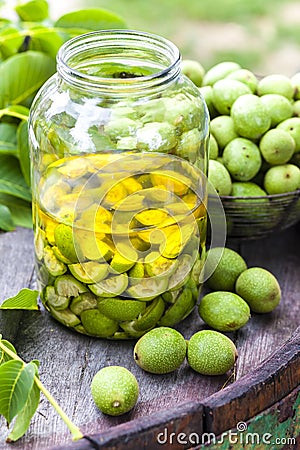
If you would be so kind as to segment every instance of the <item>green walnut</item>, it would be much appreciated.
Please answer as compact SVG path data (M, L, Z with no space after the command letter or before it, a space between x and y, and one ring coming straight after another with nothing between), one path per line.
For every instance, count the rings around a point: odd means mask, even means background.
M247 265L244 259L235 251L226 247L215 247L207 251L205 267L205 273L208 278L207 283L210 288L217 291L234 291L235 282L240 274L247 269Z
M262 162L261 154L256 144L250 140L245 138L236 138L231 141L225 148L223 152L223 162L225 166L231 175L235 180L242 181L249 181L259 172Z
M201 299L198 310L199 314L203 321L213 329L224 332L228 332L238 330L246 324L250 318L250 309L247 303L238 295L231 292L223 291L215 291L206 295Z
M233 341L223 334L212 330L202 330L193 335L188 342L187 351L187 360L192 369L201 374L206 375L221 375L226 373L233 367L238 356L238 353Z
M257 139L271 127L271 119L260 97L253 94L246 94L237 98L231 108L231 116L234 121L236 131L241 136L250 139Z
M135 405L138 399L139 391L139 386L136 377L126 368L119 366L107 366L98 371L92 379L91 388L92 397L97 407L105 414L113 416L119 416L131 410Z
M272 311L279 305L281 298L281 290L278 281L274 275L266 269L258 267L253 267L244 271L238 278L236 282L236 292L249 304L251 311L258 313L267 313Z
M134 360L142 369L148 372L158 374L163 374L171 372L180 367L184 360L186 355L186 342L183 336L177 331L168 327L160 327L152 330L147 333L139 339L134 348Z

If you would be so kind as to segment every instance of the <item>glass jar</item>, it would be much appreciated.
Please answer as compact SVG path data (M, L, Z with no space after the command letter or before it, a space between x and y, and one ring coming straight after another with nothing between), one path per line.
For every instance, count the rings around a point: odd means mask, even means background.
M180 70L180 53L172 43L163 38L147 33L123 30L111 30L90 33L71 39L62 46L57 57L57 73L47 81L35 98L30 114L29 127L32 167L33 214L37 276L43 304L58 321L82 333L99 337L116 339L137 338L155 326L174 326L188 315L196 304L199 292L201 270L203 265L206 228L206 185L208 130L208 111L198 89Z

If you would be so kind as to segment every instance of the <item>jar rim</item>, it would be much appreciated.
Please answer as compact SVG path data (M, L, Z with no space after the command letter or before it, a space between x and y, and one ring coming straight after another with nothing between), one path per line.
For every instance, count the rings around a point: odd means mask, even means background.
M175 44L167 39L158 35L142 31L123 29L109 29L90 32L74 37L63 44L60 48L57 54L57 71L62 78L69 83L78 87L87 87L93 90L101 90L118 93L134 91L141 89L153 88L158 87L174 80L179 75L180 71L181 53ZM137 50L150 50L156 56L164 60L164 66L160 69L150 74L121 78L104 77L97 75L92 75L79 70L78 67L72 67L72 58L90 50L97 49L103 51L111 49L122 51L126 49L133 48L134 45Z

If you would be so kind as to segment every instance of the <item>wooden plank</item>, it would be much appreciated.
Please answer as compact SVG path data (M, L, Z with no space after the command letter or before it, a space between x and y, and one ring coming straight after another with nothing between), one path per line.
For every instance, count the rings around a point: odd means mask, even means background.
M261 360L267 357L277 349L285 340L289 338L294 330L300 323L299 317L300 313L300 259L299 244L300 226L285 230L280 234L275 234L268 238L255 242L250 241L244 242L241 246L241 254L244 256L249 267L258 266L263 267L273 273L278 280L282 291L282 297L280 305L271 313L262 315L253 313L248 325L238 333L237 344L239 351L244 357L238 359L237 368L237 379L253 369L258 365Z
M270 357L266 359L254 370L242 378L223 390L211 396L203 402L205 417L205 422L204 429L217 435L224 431L235 427L238 422L245 421L268 408L273 404L281 400L300 385L300 326L287 342L282 346Z
M34 270L33 247L33 235L32 231L24 228L19 228L15 231L7 233L0 233L0 303L5 299L16 294L22 287L32 287L34 283ZM9 340L15 338L18 330L18 323L23 313L18 311L0 311L0 329L2 334Z
M182 404L176 408L172 408L157 415L150 416L147 420L143 419L138 419L133 422L120 425L111 430L104 432L98 433L66 446L58 446L52 450L72 450L84 450L101 449L112 450L118 448L118 450L128 450L145 449L158 450L162 448L173 450L181 450L187 446L180 442L185 439L186 431L197 435L202 434L202 418L203 414L201 405L196 402Z
M178 371L162 376L145 373L135 363L132 356L133 352L134 341L118 342L91 338L77 334L67 329L52 319L48 313L42 312L25 312L20 322L19 331L15 344L20 354L27 361L35 357L41 361L41 379L66 412L82 429L86 433L104 432L122 423L128 422L132 423L133 419L145 418L144 425L148 423L149 417L153 414L166 414L167 409L178 408L178 404L193 400L200 400L210 394L218 391L226 381L227 376L213 377L204 377L193 372L185 363ZM133 372L137 377L140 387L140 396L138 404L132 412L120 417L110 417L99 413L92 400L89 387L92 377L101 367L114 364L123 365ZM58 444L64 440L70 443L70 438L64 424L44 399L39 406L38 412L26 437L14 444L14 448L35 450ZM199 326L196 313L180 326L188 328L191 335ZM197 419L198 427L202 424Z
M132 436L144 429L143 439L138 443L146 445L148 435L152 446L154 437L153 430L170 420L169 432L172 432L172 414L179 419L174 426L201 430L201 403L211 395L217 393L228 380L228 376L216 377L204 377L192 371L186 363L176 372L163 376L153 375L143 372L134 362L132 356L134 341L118 342L90 338L76 333L64 327L53 319L42 308L41 312L0 312L0 325L4 337L13 341L22 357L27 361L35 357L41 361L41 379L71 418L88 434L100 433L109 445L114 446L119 432L125 443ZM283 309L266 316L255 315L243 329L231 336L235 339L240 353L236 370L237 380L248 373L290 336L298 321L300 304L297 300L299 257L294 242L298 231L296 227L281 234L266 240L242 244L241 249L249 265L265 263L268 269L275 268L283 281L284 301L281 306L288 305L288 310ZM92 377L101 367L114 364L123 365L137 375L141 393L136 409L121 417L109 417L101 414L93 404L89 389ZM8 255L6 259L0 258L0 288L5 287L1 294L1 300L16 293L21 287L34 286L32 232L20 229L14 233L0 234L0 255ZM39 450L48 449L54 446L71 444L70 437L63 422L43 398L26 436L13 445L15 449L30 450ZM188 339L195 331L206 328L195 310L192 315L177 327ZM5 423L0 421L0 436L6 435ZM182 421L181 411L185 411L188 422ZM11 449L11 445L3 444L0 448L4 450ZM281 245L286 239L288 244ZM284 331L278 333L278 327ZM8 276L11 282L7 284ZM153 448L148 446L139 448Z
M210 448L214 450L231 450L235 448L241 448L265 450L275 449L286 450L299 450L300 446L300 391L298 387L290 393L282 401L277 402L269 408L263 411L252 419L246 422L239 422L234 429L228 430L218 436L208 433L199 437L199 446L196 446L194 450L204 450ZM209 447L210 443L214 447Z

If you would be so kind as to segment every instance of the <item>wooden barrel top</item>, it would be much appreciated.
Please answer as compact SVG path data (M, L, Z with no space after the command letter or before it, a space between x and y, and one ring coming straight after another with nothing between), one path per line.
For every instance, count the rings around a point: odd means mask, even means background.
M44 397L25 436L13 445L4 443L7 431L4 419L0 418L0 449L44 450L59 449L89 450L94 448L121 450L202 448L201 433L212 433L217 436L227 430L236 428L239 423L247 423L248 430L258 430L262 433L269 429L269 433L279 433L294 437L288 444L271 448L300 449L300 393L300 332L299 323L300 301L300 259L299 246L300 222L296 226L261 240L242 242L227 242L228 246L238 250L246 259L248 266L261 266L271 271L279 280L282 290L282 302L272 313L263 315L253 314L248 324L238 331L229 334L238 348L239 356L233 372L228 376L207 377L197 374L185 363L175 372L165 375L154 375L143 372L135 363L132 356L134 341L109 341L80 335L62 326L43 310L34 312L20 311L0 311L0 331L4 338L13 342L23 360L40 359L40 378L68 415L89 438L73 443L65 426ZM89 386L93 376L98 370L107 365L123 365L133 372L139 381L140 393L137 405L131 412L119 417L107 417L97 410L91 398ZM32 231L20 228L14 232L0 234L0 302L6 298L14 295L23 287L35 287ZM177 327L187 339L195 332L206 327L195 311ZM231 448L229 443L227 447L222 446L222 450Z

